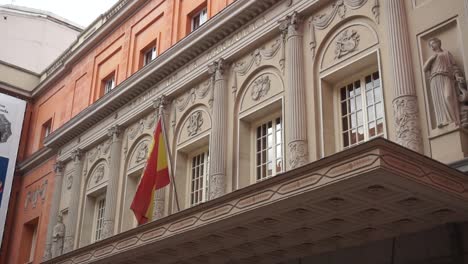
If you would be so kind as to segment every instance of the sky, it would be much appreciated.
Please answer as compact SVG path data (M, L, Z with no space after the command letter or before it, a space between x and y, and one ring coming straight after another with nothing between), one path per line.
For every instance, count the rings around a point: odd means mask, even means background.
M107 10L119 0L0 0L0 5L7 4L11 4L49 11L78 24L84 28L94 21L99 15L107 11Z

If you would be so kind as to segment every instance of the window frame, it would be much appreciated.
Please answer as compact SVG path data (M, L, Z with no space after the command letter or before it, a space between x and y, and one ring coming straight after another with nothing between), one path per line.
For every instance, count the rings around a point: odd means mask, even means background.
M104 220L106 205L106 193L105 193L96 197L94 202L93 225L92 230L91 243L93 243L99 241L103 239L104 224ZM100 201L104 201L101 218L99 214L100 206ZM100 232L98 237L98 231Z
M208 9L206 5L199 11L194 13L193 15L189 16L190 18L190 27L191 31L189 32L192 32L196 30L202 26L202 25L208 21ZM196 17L199 17L199 22L198 26L195 27L195 25L194 21ZM202 17L206 18L204 19L206 20L202 21ZM205 13L205 16L202 16L203 13Z
M153 45L149 45L143 49L141 51L141 58L142 64L141 62L141 67L144 67L150 63L155 59L158 57L157 40L156 40L150 44L155 44ZM147 56L150 52L151 54L151 58L148 62Z
M210 159L209 150L208 146L192 152L187 155L187 177L188 175L187 182L188 182L187 187L188 192L187 193L187 203L190 208L208 201L209 185L209 171ZM192 191L193 175L192 170L193 172L193 159L202 154L204 154L204 170L203 180L201 180L205 183L205 187L201 190L205 193L202 193L202 200L195 203L192 203L192 195L194 192Z
M381 137L387 138L386 115L385 102L384 89L382 79L382 71L377 67L369 67L360 71L359 71L335 85L333 86L334 92L334 102L336 111L334 115L335 123L337 128L337 133L336 135L338 144L340 151L363 143L374 138ZM343 132L344 134L342 119L343 118L341 106L342 101L341 98L341 88L348 86L349 84L353 84L357 81L360 81L361 97L361 109L363 112L363 119L364 139L355 143L351 144L351 141L346 147L343 137ZM382 115L383 125L382 134L377 134L371 137L369 135L369 125L367 108L369 107L366 94L366 77L370 75L371 77L376 71L379 75L380 91L380 102L382 105ZM374 122L377 122L377 119L381 119L374 116ZM373 105L375 108L376 103L375 99ZM350 126L347 131L351 131Z
M41 132L40 145L43 146L43 143L45 139L52 131L52 123L53 119L51 118L50 117L47 121L42 124L41 128Z
M260 182L273 177L285 171L285 136L284 129L285 129L283 116L282 111L279 111L263 117L256 121L251 123L250 131L251 145L251 149L250 151L252 156L251 171L251 182L254 183ZM272 166L274 170L272 175L261 179L257 179L257 128L261 125L268 123L270 121L274 121L276 125L276 118L280 118L281 122L281 145L282 171L276 171L276 166ZM276 134L276 128L273 134L274 158L275 162L278 158L276 150L277 143Z
M103 77L102 84L102 89L103 95L105 95L112 91L116 86L116 71L113 71L104 78ZM107 86L107 85L109 81L110 79L112 82L112 86L109 90Z

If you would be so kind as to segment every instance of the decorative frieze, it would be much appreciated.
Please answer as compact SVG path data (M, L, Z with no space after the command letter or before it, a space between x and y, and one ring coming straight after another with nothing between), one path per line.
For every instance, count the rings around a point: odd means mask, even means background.
M353 52L357 49L360 40L360 36L356 30L352 29L346 29L340 34L336 40L335 45L335 59L339 59Z

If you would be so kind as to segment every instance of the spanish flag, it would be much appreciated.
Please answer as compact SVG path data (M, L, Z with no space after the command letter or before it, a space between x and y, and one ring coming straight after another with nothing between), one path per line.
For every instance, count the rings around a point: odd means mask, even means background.
M154 134L151 146L149 149L149 155L144 172L131 205L131 208L135 215L139 225L146 223L152 220L153 210L155 199L155 191L166 186L170 183L170 178L169 174L167 152L163 130L162 118L159 118Z

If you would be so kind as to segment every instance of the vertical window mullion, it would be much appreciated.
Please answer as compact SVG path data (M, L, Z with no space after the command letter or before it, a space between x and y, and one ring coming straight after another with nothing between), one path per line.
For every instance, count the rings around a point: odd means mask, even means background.
M365 74L360 80L361 85L360 89L361 89L362 100L361 105L362 105L363 113L364 133L364 141L366 141L369 139L368 126L369 125L368 122L369 122L368 117L368 113L367 106L368 108L367 99L367 93L366 89Z

